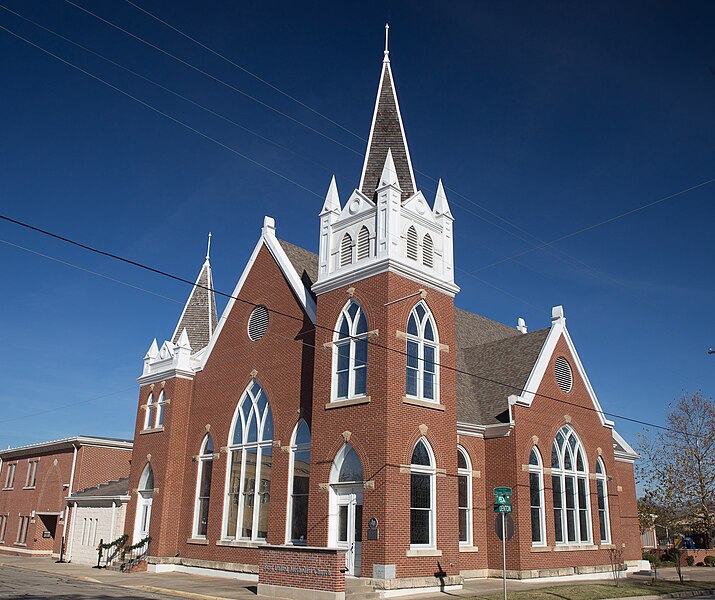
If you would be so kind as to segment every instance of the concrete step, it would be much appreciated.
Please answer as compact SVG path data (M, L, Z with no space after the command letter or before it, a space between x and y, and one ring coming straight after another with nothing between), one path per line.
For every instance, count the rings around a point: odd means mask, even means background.
M362 592L355 592L346 589L346 600L380 600L380 594L374 590L370 591Z
M369 579L362 577L353 577L349 576L345 578L346 587L367 586L372 587Z

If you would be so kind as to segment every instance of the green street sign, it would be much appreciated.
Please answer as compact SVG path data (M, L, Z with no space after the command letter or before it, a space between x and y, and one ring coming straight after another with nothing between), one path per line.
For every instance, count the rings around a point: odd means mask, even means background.
M496 504L510 504L510 496L501 495L497 496L496 497L496 501L495 499Z
M494 488L493 493L498 496L501 495L509 495L509 497L512 493L512 488L508 487L498 487Z
M494 507L494 512L497 513L512 513L513 509L512 505L508 504L495 504Z

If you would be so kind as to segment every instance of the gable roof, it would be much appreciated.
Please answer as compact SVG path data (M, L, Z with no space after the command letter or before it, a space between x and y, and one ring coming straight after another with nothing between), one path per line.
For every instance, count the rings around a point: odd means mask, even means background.
M71 495L71 499L80 498L103 498L129 496L129 478L122 478L94 487L86 488Z
M289 260L301 279L308 289L317 281L318 273L318 255L300 247L280 239L277 239Z

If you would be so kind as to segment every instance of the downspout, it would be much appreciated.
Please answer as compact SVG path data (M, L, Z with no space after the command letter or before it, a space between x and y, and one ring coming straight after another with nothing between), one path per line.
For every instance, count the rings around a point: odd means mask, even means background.
M109 534L109 540L107 540L107 543L114 540L115 515L116 511L116 501L112 500L112 505L111 522Z
M71 562L72 556L72 551L76 526L73 518L70 527L69 539L68 543L67 556L67 562ZM76 501L72 503L74 509L72 513L73 517L75 514L77 509L78 504Z
M73 442L73 457L71 473L69 485L69 495L72 496L74 482L76 465L78 450L79 446ZM67 525L73 513L72 513L68 502L68 506L65 510L64 522L65 521L64 531L67 531ZM67 555L67 562L70 562L72 557L71 552L71 543ZM73 523L70 523L70 533L74 531ZM74 505L75 509L77 505L75 501Z

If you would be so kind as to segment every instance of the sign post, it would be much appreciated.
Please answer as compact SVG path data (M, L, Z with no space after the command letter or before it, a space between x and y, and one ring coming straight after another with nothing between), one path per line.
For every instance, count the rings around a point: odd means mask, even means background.
M495 497L494 512L501 514L501 532L502 548L503 570L503 599L507 600L506 564L506 546L507 532L505 520L505 515L512 512L511 497L512 493L512 489L508 487L497 487L493 490Z

